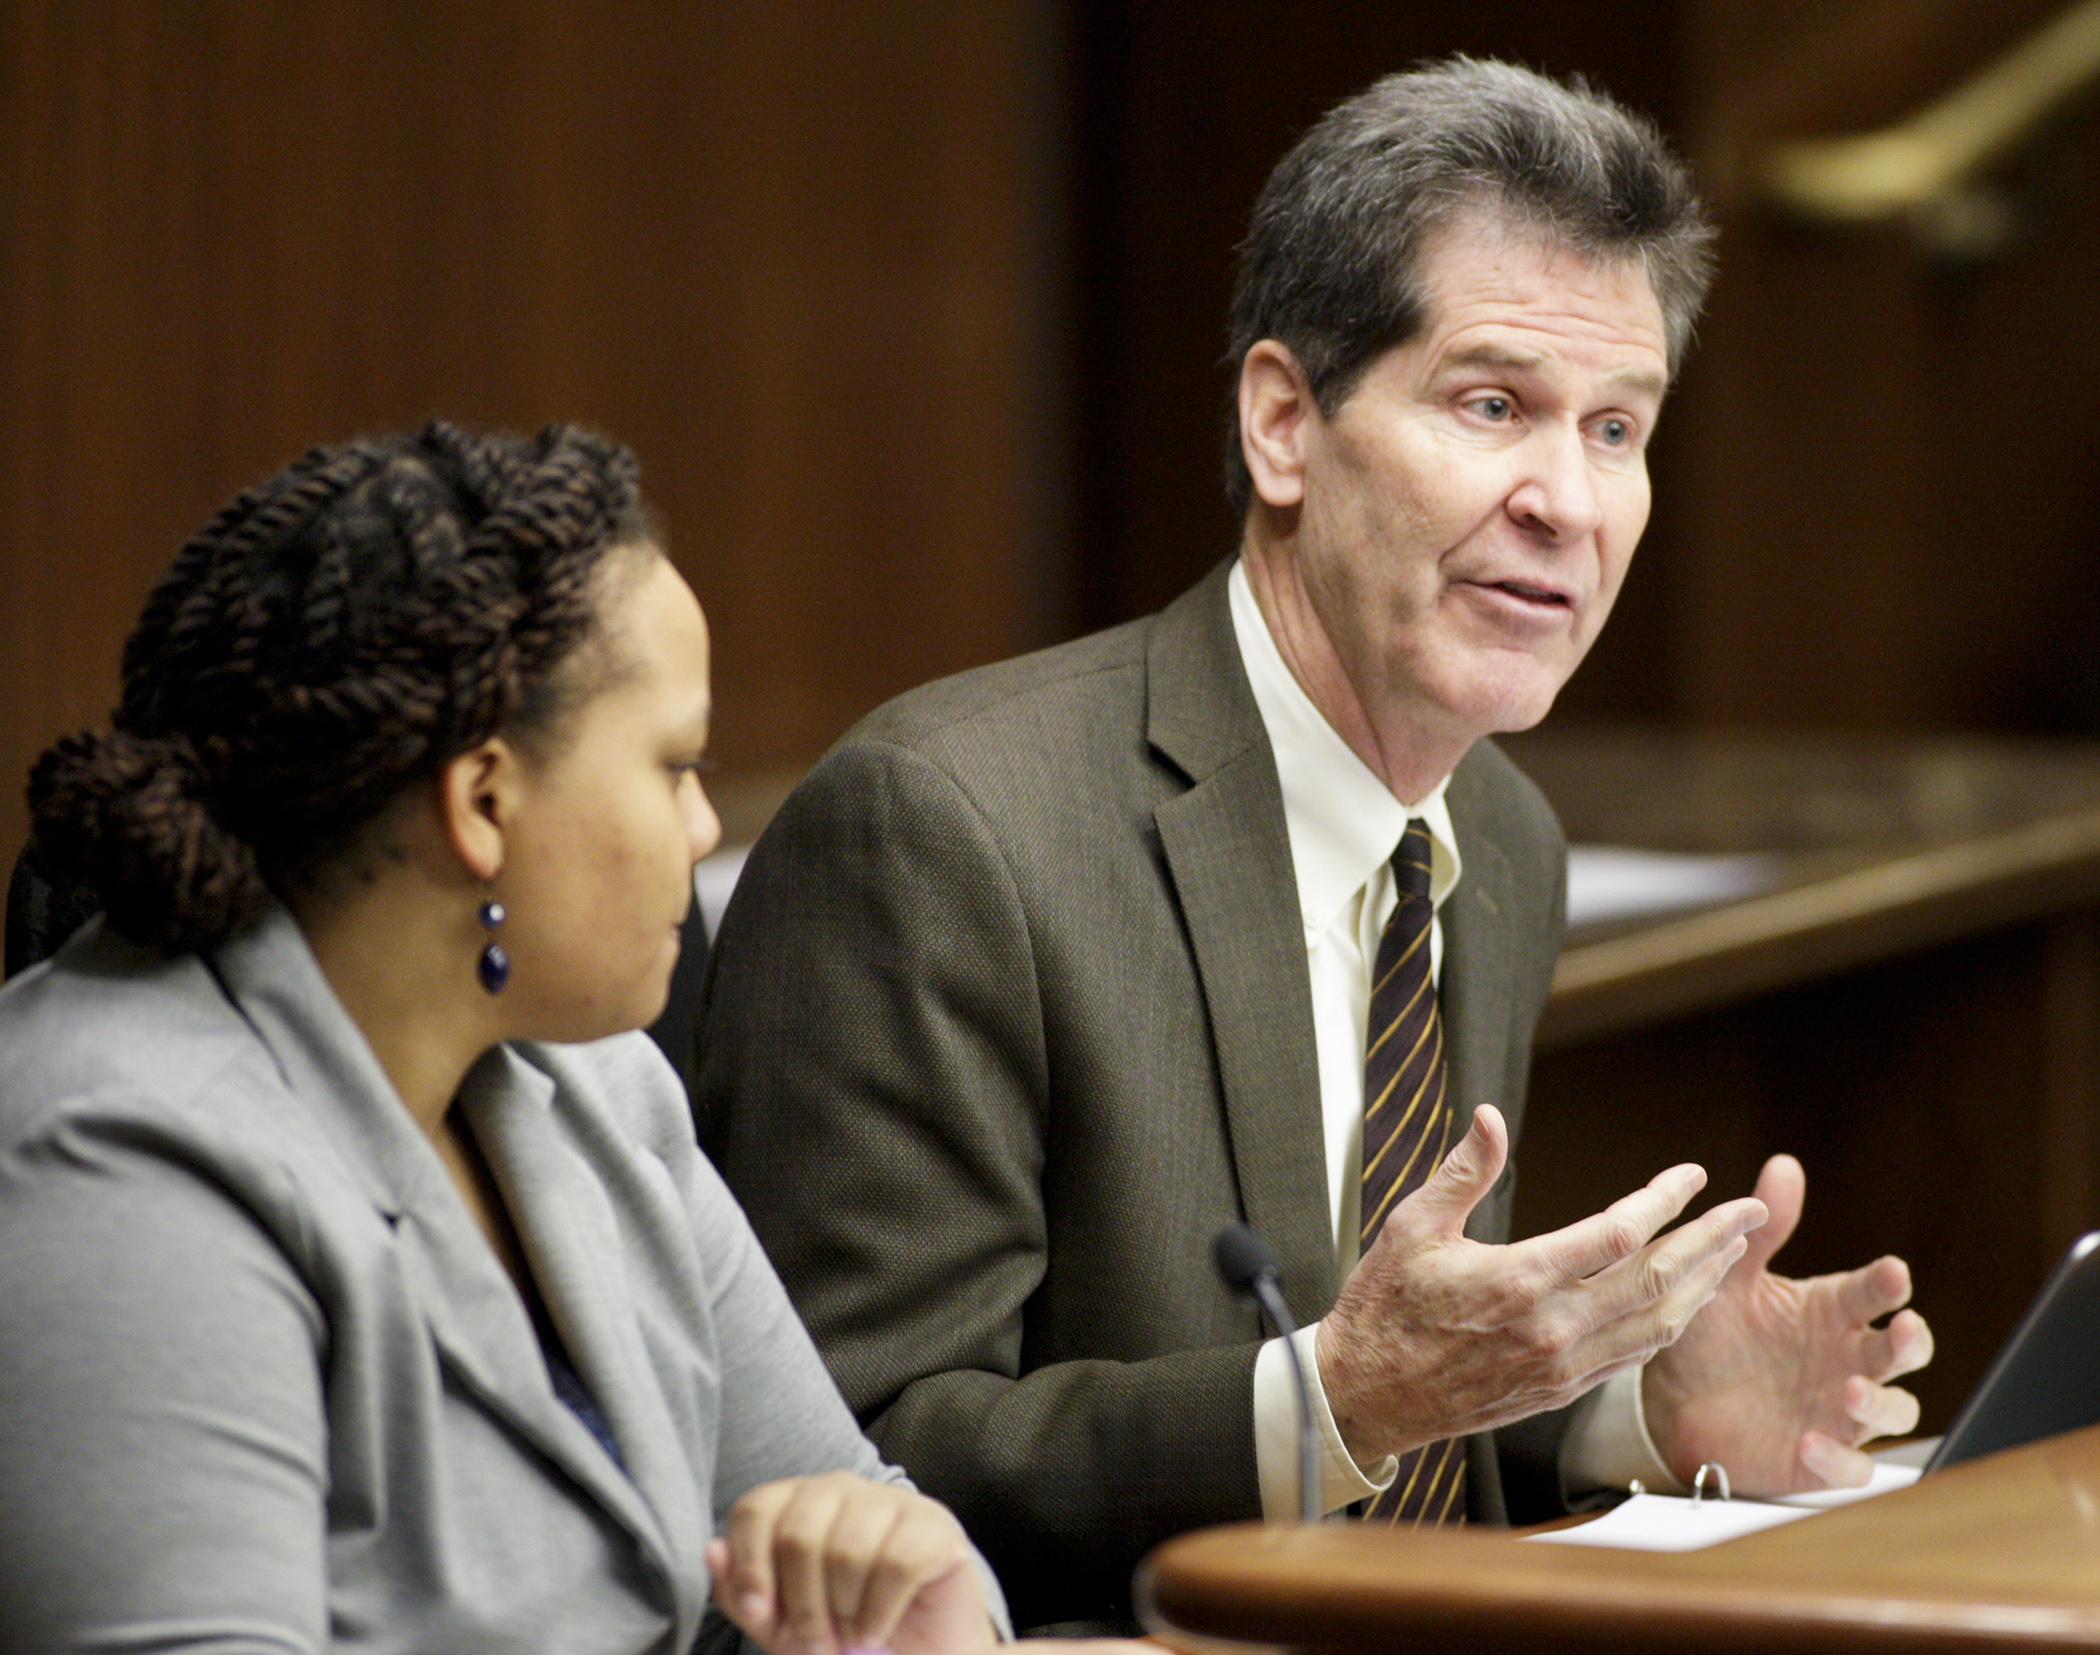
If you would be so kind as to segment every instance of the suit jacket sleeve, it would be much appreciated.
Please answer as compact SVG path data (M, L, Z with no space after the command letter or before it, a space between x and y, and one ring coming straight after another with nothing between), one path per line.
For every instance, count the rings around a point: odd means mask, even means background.
M833 753L775 819L744 871L711 966L697 1098L704 1142L734 1187L853 1408L883 1452L955 1509L1005 1580L1017 1624L1125 1616L1131 1566L1158 1539L1191 1525L1258 1514L1251 1421L1252 1339L1129 1361L1042 1361L1034 1345L1049 1242L1043 1188L1061 1146L1045 1140L1051 1064L1026 907L996 835L944 770L902 746L864 741Z

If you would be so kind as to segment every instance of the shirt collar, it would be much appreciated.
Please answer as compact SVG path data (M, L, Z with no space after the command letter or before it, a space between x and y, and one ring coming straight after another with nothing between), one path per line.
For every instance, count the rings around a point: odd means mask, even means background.
M1325 931L1389 861L1410 818L1422 818L1432 838L1432 903L1440 907L1459 879L1461 866L1447 803L1448 775L1415 804L1402 804L1345 742L1311 700L1283 660L1255 598L1243 563L1235 563L1228 580L1230 611L1243 664L1275 757L1304 924L1313 933Z

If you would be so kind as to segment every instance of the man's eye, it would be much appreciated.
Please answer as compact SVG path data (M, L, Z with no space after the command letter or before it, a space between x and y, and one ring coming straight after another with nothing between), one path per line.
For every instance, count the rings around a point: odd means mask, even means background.
M1624 446L1631 442L1633 433L1631 423L1625 419L1608 418L1599 423L1597 428L1600 436L1610 446Z
M1500 396L1485 396L1476 400L1473 405L1476 412L1486 419L1497 422L1504 421L1512 417L1514 410L1510 399Z

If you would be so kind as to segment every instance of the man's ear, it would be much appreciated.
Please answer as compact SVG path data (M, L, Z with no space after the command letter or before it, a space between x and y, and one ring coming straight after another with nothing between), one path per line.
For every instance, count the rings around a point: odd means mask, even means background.
M1308 380L1289 347L1271 338L1254 343L1242 361L1238 386L1239 421L1242 450L1257 498L1278 509L1294 508L1303 501L1306 448L1320 414Z
M435 779L436 802L446 841L472 878L485 883L495 878L505 864L506 842L523 799L524 757L514 745L500 737L492 737L446 762Z

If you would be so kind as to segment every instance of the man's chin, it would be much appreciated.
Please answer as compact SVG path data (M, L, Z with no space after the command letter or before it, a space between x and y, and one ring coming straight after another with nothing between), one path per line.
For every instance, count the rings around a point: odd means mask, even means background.
M1552 708L1554 697L1549 695L1536 705L1512 708L1500 716L1487 733L1492 734L1512 734L1532 729L1543 721Z
M1460 727L1470 732L1474 738L1529 730L1543 721L1553 708L1562 680L1541 674L1497 676L1485 682L1475 680L1446 701L1446 708Z
M1534 728L1548 716L1580 657L1563 662L1528 651L1493 651L1487 661L1478 662L1471 686L1482 734L1514 733Z

